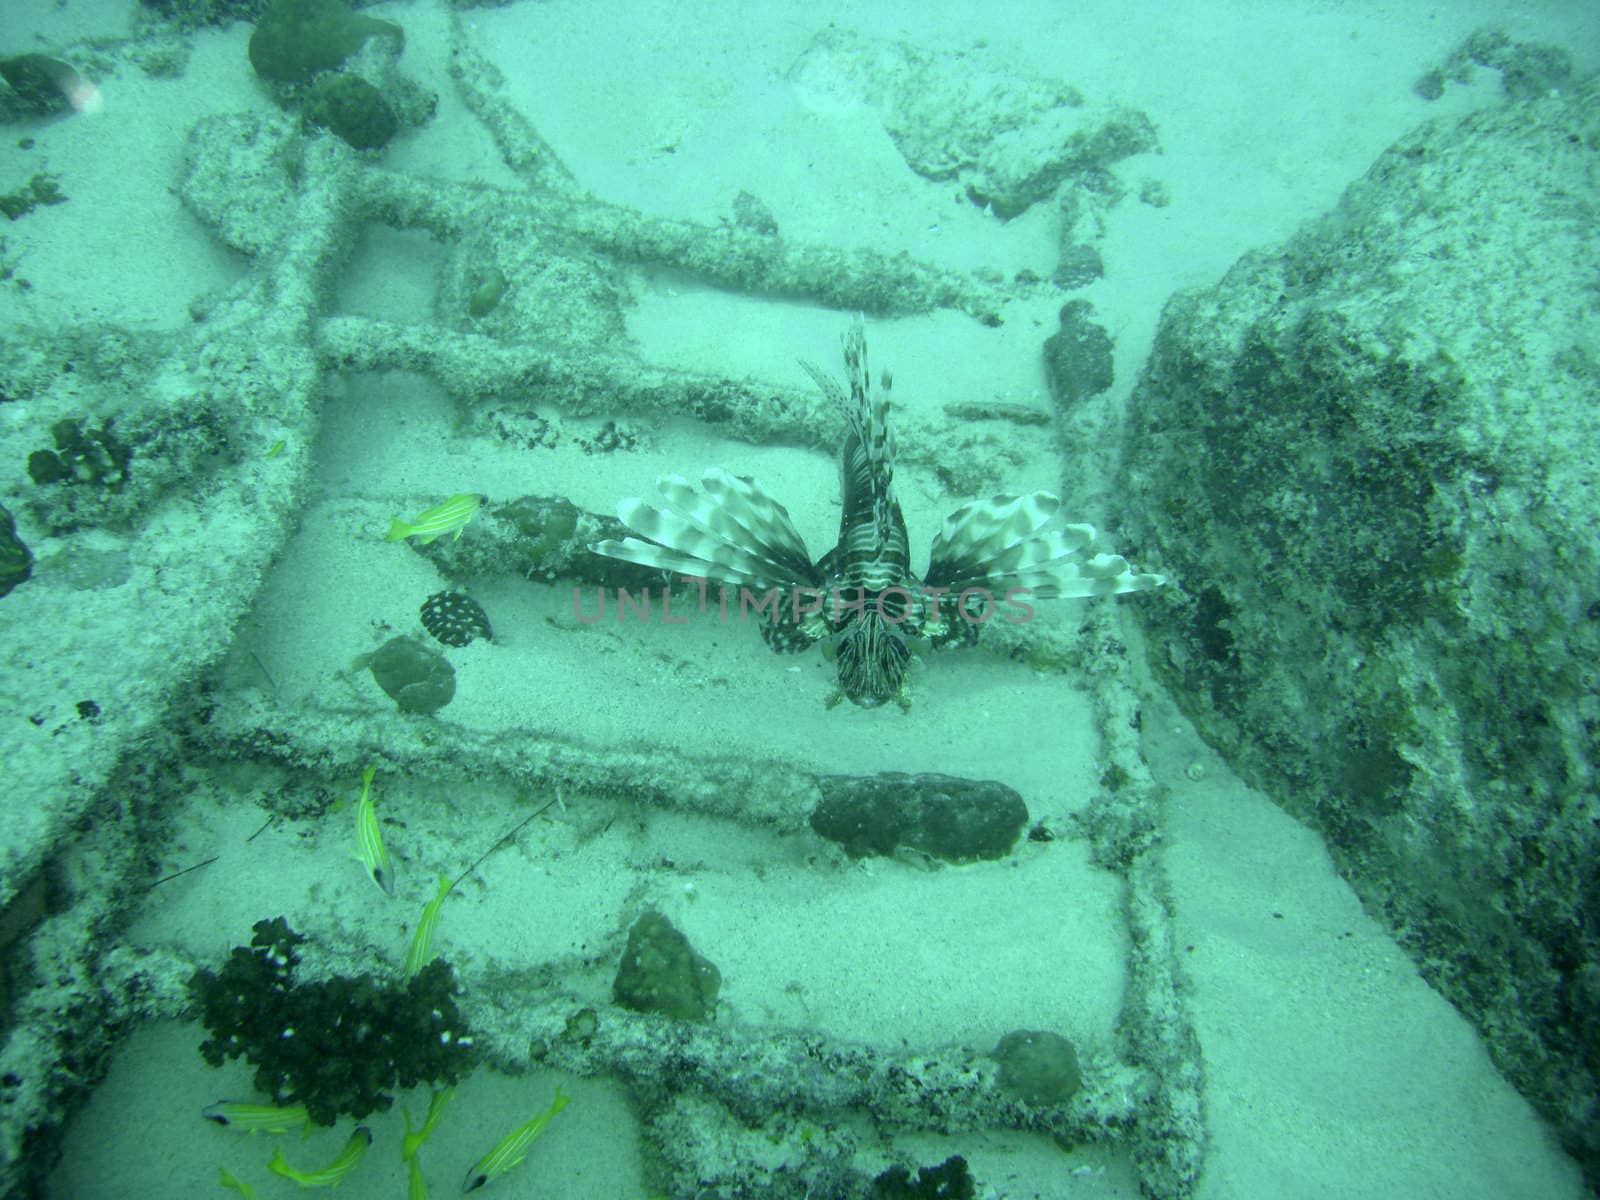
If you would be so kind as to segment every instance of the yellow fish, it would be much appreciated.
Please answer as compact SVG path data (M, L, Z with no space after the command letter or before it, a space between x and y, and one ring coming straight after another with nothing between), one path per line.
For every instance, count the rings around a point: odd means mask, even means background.
M317 1171L302 1171L289 1166L280 1147L276 1149L268 1167L270 1171L295 1182L301 1187L330 1187L339 1183L354 1169L366 1152L373 1138L367 1126L357 1126L341 1153L327 1166Z
M567 1106L569 1100L558 1087L553 1102L549 1109L508 1133L493 1149L470 1170L464 1182L463 1193L474 1191L522 1161L530 1144L541 1132L550 1119Z
M303 1104L287 1106L262 1105L220 1101L203 1109L203 1116L216 1124L248 1133L264 1132L276 1134L285 1133L297 1128L308 1131L311 1123L308 1111Z
M219 1181L221 1186L237 1191L244 1200L255 1200L255 1192L252 1185L236 1178L224 1167L219 1167Z
M402 1109L406 1131L402 1144L401 1153L403 1161L413 1161L422 1144L429 1138L441 1117L445 1107L454 1095L454 1086L433 1092L427 1116L420 1127L413 1132L408 1109Z
M447 533L453 533L453 540L459 538L464 527L476 514L481 506L482 497L476 494L456 494L440 504L426 510L408 522L394 517L384 541L396 541L411 537L419 537L422 544L426 544Z
M440 908L452 885L448 878L441 873L438 893L426 905L415 932L408 952L405 971L408 979L417 974L433 957L431 945L439 918Z
M409 1161L408 1192L408 1200L429 1200L429 1194L425 1179L422 1173L419 1159L413 1156Z
M395 874L392 861L383 843L371 794L371 787L377 767L370 765L363 772L363 785L356 811L357 839L357 857L374 880L388 896L393 897L395 890Z

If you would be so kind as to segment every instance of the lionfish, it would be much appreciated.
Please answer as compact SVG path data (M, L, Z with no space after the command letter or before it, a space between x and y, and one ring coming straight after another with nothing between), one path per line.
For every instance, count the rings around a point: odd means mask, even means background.
M888 421L888 374L876 394L872 389L862 320L858 317L843 339L848 395L835 379L809 361L800 363L846 420L840 455L842 504L838 541L820 560L814 560L785 508L752 479L712 467L702 475L700 492L677 474L658 477L661 508L634 497L619 503L618 517L637 536L594 543L594 553L741 591L741 612L755 598L763 636L779 652L797 650L826 637L832 644L840 689L855 704L871 708L893 698L905 706L904 685L916 638L936 647L976 641L979 629L1004 602L1028 617L1033 609L1018 598L1090 597L1151 589L1165 581L1161 575L1137 572L1119 555L1093 551L1095 528L1060 520L1060 498L1044 491L971 503L950 514L933 541L927 571L919 578L911 568L906 528L893 483L895 444Z

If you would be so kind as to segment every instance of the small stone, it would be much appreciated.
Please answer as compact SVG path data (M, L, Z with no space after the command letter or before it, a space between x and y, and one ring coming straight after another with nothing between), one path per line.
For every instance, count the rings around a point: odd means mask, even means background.
M1028 821L1027 807L1018 793L1002 783L929 773L915 774L885 772L869 776L822 776L817 781L822 798L809 819L814 832L841 845L851 857L892 854L902 846L953 863L998 859L1010 852Z
M1049 1105L1065 1103L1076 1093L1081 1083L1081 1072L1075 1048L1068 1039L1049 1031L1015 1030L1001 1038L991 1056L1000 1064L1000 1086L1004 1091L1030 1105Z
M1045 372L1058 411L1069 411L1077 404L1109 389L1114 384L1113 349L1110 337L1104 327L1093 319L1093 308L1087 301L1077 300L1064 305L1058 315L1059 329L1045 340Z
M454 669L443 655L408 637L396 637L383 645L371 658L369 667L377 683L394 700L401 711L429 715L447 705L453 697L455 688Z
M652 1012L683 1020L705 1021L712 1015L720 985L720 971L692 948L685 936L660 914L649 910L640 916L629 930L627 944L613 985L613 999L618 1005L638 1012Z
M378 88L358 76L342 74L320 76L311 88L304 111L305 119L313 125L327 129L353 148L359 150L380 150L395 136L399 126L395 112Z

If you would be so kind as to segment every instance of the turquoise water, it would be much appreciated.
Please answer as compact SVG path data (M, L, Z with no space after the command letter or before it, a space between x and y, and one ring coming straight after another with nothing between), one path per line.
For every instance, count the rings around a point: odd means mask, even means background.
M14 17L0 50L0 308L0 644L6 774L0 836L5 1041L0 1047L0 1192L58 1197L286 1194L296 1171L359 1197L459 1193L617 1197L1582 1195L1594 1177L1594 914L1589 455L1594 368L1594 18L1572 6L1209 5L815 6L510 5L70 2Z

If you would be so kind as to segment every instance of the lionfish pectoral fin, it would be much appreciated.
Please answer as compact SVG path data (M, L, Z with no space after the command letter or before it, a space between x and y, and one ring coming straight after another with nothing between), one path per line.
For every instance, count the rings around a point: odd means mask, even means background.
M703 474L700 492L680 476L663 476L656 482L664 503L660 507L635 497L619 503L618 517L636 537L603 540L590 546L596 554L727 584L746 586L812 586L816 573L805 545L783 505L771 497L756 481L713 468Z
M1041 598L1087 597L1145 590L1162 585L1164 576L1136 571L1120 556L1091 550L1097 535L1093 526L1060 521L1060 498L1043 491L1021 496L999 496L964 506L949 516L933 542L926 584L956 592L979 588L998 596L1020 591Z

